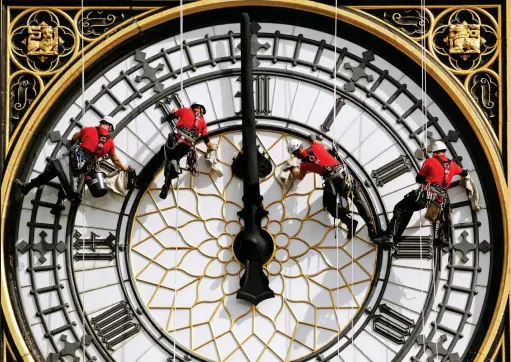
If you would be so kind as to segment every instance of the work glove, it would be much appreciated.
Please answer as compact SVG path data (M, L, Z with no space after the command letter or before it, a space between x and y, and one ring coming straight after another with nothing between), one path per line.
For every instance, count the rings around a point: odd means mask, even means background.
M282 167L282 171L290 171L292 168L297 167L298 167L298 163L296 158L291 158L286 161Z

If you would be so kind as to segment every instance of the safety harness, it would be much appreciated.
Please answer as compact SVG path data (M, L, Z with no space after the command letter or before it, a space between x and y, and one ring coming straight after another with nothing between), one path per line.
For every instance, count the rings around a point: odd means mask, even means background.
M105 143L110 139L110 135L109 134L105 135L101 134L99 127L95 127L98 135L98 145L96 146L95 155L98 155L100 151L104 148Z
M189 151L187 155L187 165L190 171L193 176L199 176L198 167L198 158L195 146L195 143L200 136L199 131L196 125L198 120L195 120L195 124L193 128L189 128L182 126L176 127L169 135L168 140L165 147L165 158L167 158L166 152L178 146L178 144L183 143L187 141L191 143Z
M339 190L341 196L348 199L353 190L354 185L353 178L344 163L335 155L332 155L338 160L339 164L335 166L320 166L326 171L321 176L325 183L325 185L329 185L334 193L336 189L334 183L336 179L341 182L341 190ZM311 162L319 166L319 160L314 153L311 147L307 149L307 156L301 158L302 162Z
M97 168L97 158L100 152L104 147L106 142L110 139L110 135L104 135L100 133L99 127L95 127L98 135L98 143L94 152L88 150L83 148L78 144L71 148L68 154L69 154L70 165L73 176L89 173Z
M425 217L429 221L433 222L437 221L438 218L445 208L447 201L447 176L450 172L451 160L444 161L434 156L433 156L442 166L444 170L444 176L442 181L442 185L435 184L431 183L423 183L421 186L421 192L419 192L419 197L423 197L427 203L427 209Z

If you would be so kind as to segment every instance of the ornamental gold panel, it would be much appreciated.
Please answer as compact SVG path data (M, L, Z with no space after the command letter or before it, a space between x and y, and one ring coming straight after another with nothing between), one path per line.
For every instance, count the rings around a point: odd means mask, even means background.
M129 25L159 8L140 7L136 8L122 7L107 8L103 7L72 7L44 8L13 6L8 8L8 28L9 40L7 44L8 61L6 65L7 75L6 119L7 125L5 134L6 140L6 152L10 147L13 139L22 128L26 114L31 110L31 105L37 102L39 96L45 92L67 70L68 66L81 61L82 54L101 44L101 40L109 36L125 26Z
M376 20L383 22L394 30L401 33L418 42L427 55L441 62L449 72L463 84L468 97L476 104L485 116L488 127L494 134L502 151L503 135L503 109L501 75L502 69L501 41L502 25L502 9L500 5L457 6L453 7L430 5L423 9L417 6L389 6L385 7L367 6L359 6L354 8L364 12Z
M481 9L461 9L453 10L449 9L439 14L436 20L434 29L429 40L429 47L433 54L455 74L467 74L477 69L489 67L495 60L499 52L498 43L498 27L497 23L491 14Z
M29 12L24 12L13 22L10 34L11 44L11 59L19 69L50 75L66 64L72 54L76 52L78 48L78 44L72 20L68 15L56 9L52 11L48 10L40 10Z

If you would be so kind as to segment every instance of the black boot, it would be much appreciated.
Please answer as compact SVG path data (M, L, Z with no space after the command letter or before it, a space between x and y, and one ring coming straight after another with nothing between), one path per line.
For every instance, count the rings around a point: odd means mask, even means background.
M349 222L345 224L347 224L347 235L348 239L352 239L354 236L356 232L358 224L358 221L353 219Z
M20 189L23 195L27 195L32 188L29 181L29 183L23 183L21 180L17 179L16 178L15 183Z
M57 215L59 211L64 209L63 204L63 199L62 199L59 197L56 204L51 208L50 213L50 214L55 215Z
M394 236L391 234L387 234L383 236L382 237L376 238L373 240L372 240L374 244L380 246L385 250L387 250L391 248L394 244Z
M170 187L165 184L164 184L161 189L161 191L159 195L160 198L162 199L166 199L168 194L169 188Z
M370 222L366 222L366 225L368 230L368 234L371 241L375 240L379 236L377 230L377 229L373 221L371 220Z

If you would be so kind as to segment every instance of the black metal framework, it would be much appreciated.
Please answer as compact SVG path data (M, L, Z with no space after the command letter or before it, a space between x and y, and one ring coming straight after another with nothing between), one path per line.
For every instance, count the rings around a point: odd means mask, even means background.
M401 92L413 102L416 107L418 100L406 89L402 89L398 81L389 76L383 69L383 71L368 63L367 67L379 74L379 78L387 80L399 88ZM257 57L262 60L265 59L279 62L294 63L310 67L311 69L315 68L321 71L333 71L326 69L321 69L318 64L302 62L295 58L275 56ZM195 63L185 68L185 71L192 71L204 66L209 66L223 62L235 62L239 60L239 56L233 54L229 57L214 59L201 63ZM461 310L455 311L453 307L446 304L450 290L455 290L449 286L444 296L444 302L439 305L440 309L437 317L439 320L446 310L453 311L461 315L464 324L470 315L465 311ZM474 231L475 241L477 248L474 253L476 259L474 264L478 265L477 255L481 245L485 245L484 242L479 242L478 227L481 223L477 221L477 215L473 211L471 225L464 225L461 227L472 227ZM27 225L30 227L31 239L29 242L34 242L35 236L35 230L38 224L37 219L38 209L45 206L35 201L32 211L32 225ZM210 37L209 40L200 39L196 41L187 43L189 47L203 44L208 41L212 42L216 40L226 39L232 41L237 38L238 34L229 34L215 37ZM450 271L448 285L452 285L453 274L452 271L457 270L469 271L475 275L481 270L477 267L468 267L461 265L453 265L449 264L448 267ZM127 79L126 74L117 78L93 98L89 103L88 107L93 110L94 102L110 89L116 84ZM118 107L114 112L114 114L131 102L133 98L137 97L138 92L144 92L154 87L154 84L150 84L140 89L131 97L124 100L118 100ZM58 271L58 264L55 264L56 258L56 250L52 250L52 257L53 263L50 270L54 272L56 282L54 288L61 299ZM455 331L439 324L437 328L453 335L454 337L453 343L446 350L452 350L455 342L462 337L461 333L462 327ZM471 287L461 291L468 295L467 310L469 308L474 296L477 292L475 288L476 278L473 277ZM433 127L438 131L441 136L447 140L448 136L443 133L436 121L436 119L427 111L428 126ZM141 105L140 109L146 108L164 96L172 93L170 88L169 90L165 90L159 95L153 98ZM373 97L382 104L383 102L374 95L374 89L369 89L355 82L355 87L363 91L369 97ZM298 38L293 36L284 36L281 34L260 34L259 36L277 37L298 42ZM163 57L178 49L168 49L147 60L149 62ZM68 317L68 323L61 328L68 328L78 341L79 337ZM64 138L68 137L72 129L73 124L79 124L79 115L76 119L72 119L71 124L67 131L61 136ZM136 117L135 112L125 117L117 132L131 120ZM197 77L184 84L188 85L195 84L202 81L208 77ZM223 76L236 74L236 71L224 71L212 76L220 77ZM354 98L350 93L339 89L338 94L350 99ZM398 357L407 351L406 346L410 347L415 341L411 337ZM411 138L415 138L418 143L417 130L408 129ZM394 111L389 106L388 110L397 120L403 116ZM360 63L361 59L347 52L346 56L351 59ZM130 74L140 69L143 65L139 64L125 73ZM308 39L300 39L300 43L317 44L318 42ZM64 144L63 139L59 140L54 154L58 153L58 149ZM449 251L451 263L454 260L455 248ZM304 76L290 73L284 76L297 77L302 77L303 80L308 78ZM59 219L56 215L54 223L51 226L52 229L58 226ZM491 185L486 185L485 191L493 193L493 189ZM36 200L40 200L42 192L41 188L36 195ZM432 332L424 340L431 342L433 337ZM493 214L493 219L498 220L498 209ZM432 299L427 302L427 310L431 309ZM57 343L51 339L53 347L58 351ZM451 145L447 142L452 154L456 155ZM417 168L417 162L414 158L412 162L415 168ZM169 77L165 76L158 79L161 82ZM71 276L70 280L72 280L72 271L68 269L68 275ZM167 76L175 76L180 73L178 71ZM31 276L39 270L30 270ZM41 318L41 324L45 325L44 318ZM260 69L261 74L269 70ZM70 224L73 219L70 213L69 221ZM79 298L75 298L75 302L79 305ZM342 79L344 76L338 73L337 76ZM39 147L43 140L37 140ZM321 359L325 361L334 355ZM52 331L48 330L47 333L51 337ZM44 316L44 311L40 310L41 316ZM67 229L69 235L71 223ZM413 150L408 150L410 156ZM498 247L498 243L491 243ZM67 315L64 308L62 312ZM488 247L483 246L483 251ZM418 320L416 325L421 325ZM19 215L19 213L13 213L13 215ZM419 354L416 358L422 358ZM500 266L497 262L495 267ZM29 254L32 256L32 249ZM465 359L471 356L464 356ZM492 262L494 260L492 252ZM466 136L465 132L462 137ZM474 339L478 338L474 335ZM117 257L119 252L116 252ZM492 275L490 280L493 280Z

